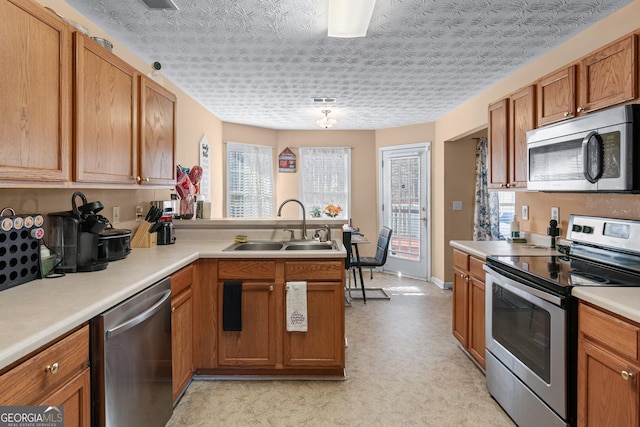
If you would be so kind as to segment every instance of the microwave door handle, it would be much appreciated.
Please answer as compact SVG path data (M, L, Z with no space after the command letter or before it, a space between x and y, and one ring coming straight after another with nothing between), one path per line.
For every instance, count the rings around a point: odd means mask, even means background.
M587 181L593 184L597 182L603 174L604 152L602 137L596 132L592 131L583 139L582 143L583 175Z

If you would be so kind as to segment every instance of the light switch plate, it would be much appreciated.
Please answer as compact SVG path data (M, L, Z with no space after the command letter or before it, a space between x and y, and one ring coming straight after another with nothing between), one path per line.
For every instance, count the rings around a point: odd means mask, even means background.
M557 207L552 207L551 210L551 219L555 220L559 222L559 208Z
M522 211L521 216L522 220L528 220L528 214L529 212L528 205L523 205L522 207Z
M453 210L456 211L461 211L462 209L462 201L453 201Z
M113 209L112 223L117 224L120 222L120 210L119 206L114 206Z

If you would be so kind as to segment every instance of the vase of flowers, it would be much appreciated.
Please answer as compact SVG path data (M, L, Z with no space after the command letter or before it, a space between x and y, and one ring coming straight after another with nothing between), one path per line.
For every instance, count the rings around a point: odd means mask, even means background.
M328 204L324 209L323 211L326 216L331 218L335 218L336 217L342 212L342 208L338 205L330 204Z
M320 207L318 206L313 206L310 211L310 213L311 217L316 218L317 218L321 217L322 211Z

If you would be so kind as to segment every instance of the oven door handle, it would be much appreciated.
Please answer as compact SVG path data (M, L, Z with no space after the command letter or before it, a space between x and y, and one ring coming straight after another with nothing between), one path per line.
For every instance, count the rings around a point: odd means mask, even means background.
M500 286L512 291L515 289L521 292L532 295L557 306L562 306L562 298L547 292L542 291L530 286L518 282L502 275L485 264L484 268L487 273L499 279L500 281Z

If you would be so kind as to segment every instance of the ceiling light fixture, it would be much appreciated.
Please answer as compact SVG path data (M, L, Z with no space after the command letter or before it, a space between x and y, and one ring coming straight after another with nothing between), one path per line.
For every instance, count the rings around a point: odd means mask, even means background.
M328 114L332 111L330 110L321 110L325 117L321 117L316 120L316 123L321 127L325 128L330 128L334 126L337 122L337 119L328 116Z
M329 17L328 26L328 36L345 38L364 37L366 36L367 31L375 3L375 0L330 0L328 12Z
M167 9L174 10L178 10L178 8L176 4L175 4L173 0L143 0L143 1L147 6L150 9L160 9L162 10Z

